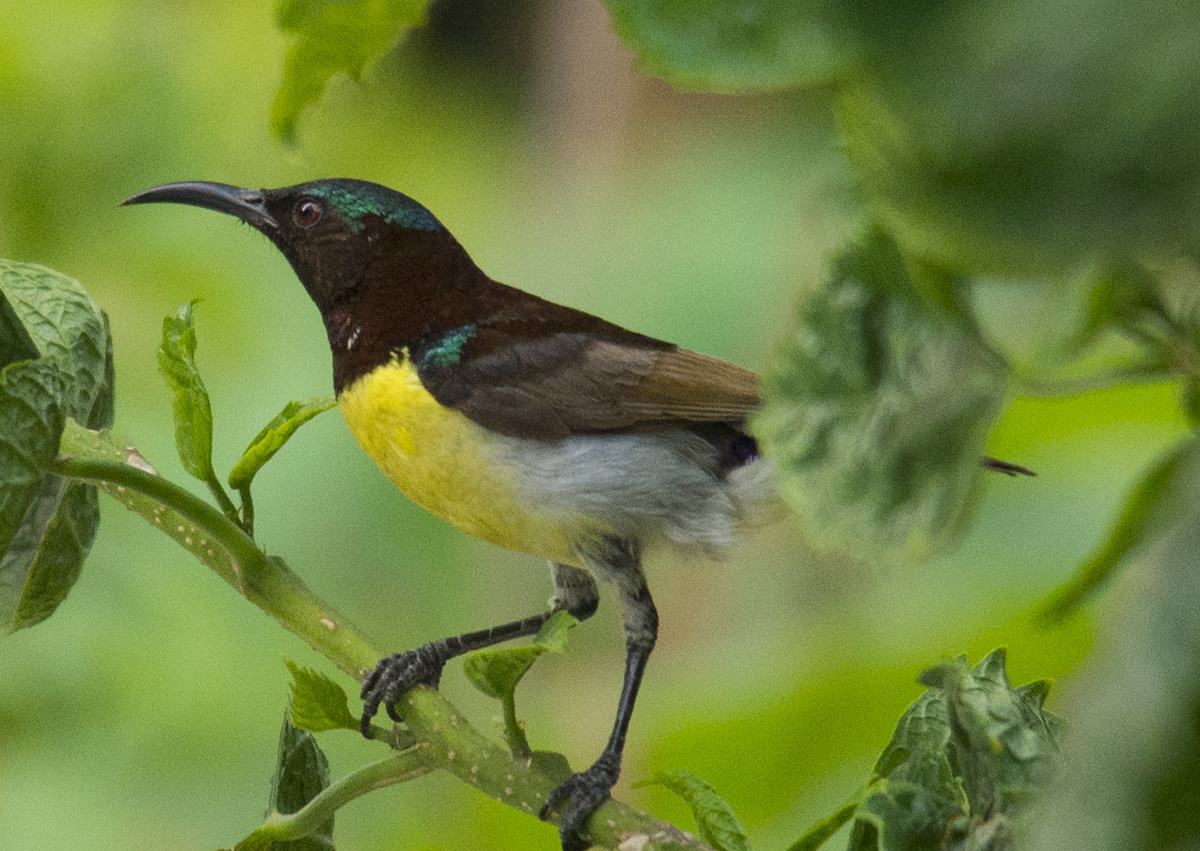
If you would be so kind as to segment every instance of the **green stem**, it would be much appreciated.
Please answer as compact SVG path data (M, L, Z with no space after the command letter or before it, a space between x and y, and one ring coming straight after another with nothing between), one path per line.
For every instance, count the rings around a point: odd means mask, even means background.
M419 752L414 749L398 753L378 762L367 765L336 781L313 798L301 809L291 814L273 813L257 828L235 847L235 851L245 848L260 848L270 842L294 840L307 836L326 824L342 806L370 791L414 779L431 771L433 767L423 761Z
M242 526L237 508L228 495L214 473L211 473L203 480L225 516L236 524Z
M249 482L238 489L242 503L241 520L240 525L249 537L253 538L254 534L254 506Z
M1060 398L1109 389L1120 383L1128 384L1172 381L1172 376L1166 368L1159 364L1150 362L1103 370L1092 374L1062 379L1043 379L1016 374L1016 387L1021 395L1037 398Z
M501 699L506 742L514 756L522 758L528 757L532 752L523 728L516 716L515 703L515 691L509 691Z
M183 544L237 591L350 675L359 680L384 654L345 618L314 594L280 558L266 555L239 525L208 502L160 476L118 460L105 460L68 454L56 460L53 471L64 476L97 482L111 495ZM152 505L143 505L129 497L130 490L150 498ZM208 546L205 541L217 544L216 548Z

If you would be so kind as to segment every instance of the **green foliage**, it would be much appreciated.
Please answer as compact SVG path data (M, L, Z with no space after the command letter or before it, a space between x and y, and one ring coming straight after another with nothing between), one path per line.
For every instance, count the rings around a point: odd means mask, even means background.
M851 816L856 820L849 844L850 851L952 851L1013 849L1014 819L1051 782L1060 766L1061 721L1043 709L1048 684L1039 681L1013 690L1005 673L1005 651L996 649L972 669L963 657L925 672L920 680L930 688L910 706L898 723L892 739L878 760L870 783L854 801L814 827L792 847L792 851L815 849Z
M1176 6L1164 0L1131 6L1114 0L1055 0L1051 2L969 6L952 13L935 6L913 26L867 34L872 43L866 68L844 92L839 108L849 156L876 211L908 249L969 271L1016 274L1068 269L1098 252L1175 252L1195 242L1198 168L1188 153L1200 140L1200 115L1194 107L1200 75L1200 23L1194 15L1176 16ZM1168 30L1161 27L1165 15L1175 22ZM1163 61L1146 64L1149 54Z
M279 27L294 39L285 60L284 77L272 108L271 123L273 131L286 142L294 141L298 120L304 108L319 99L330 77L343 71L356 79L367 63L386 51L403 31L423 23L430 0L281 0L277 9Z
M100 428L111 424L113 413L113 370L110 338L107 318L87 292L73 279L40 265L0 260L0 294L5 305L5 326L21 325L13 344L3 346L14 359L0 362L6 376L20 374L23 363L18 355L33 355L36 348L35 362L52 364L67 377L60 401L65 415L91 428Z
M257 434L227 477L230 487L240 489L248 487L259 470L289 440L299 427L319 414L336 406L336 400L328 395L304 401L291 401Z
M972 669L963 657L924 672L920 682L945 694L956 774L973 816L987 818L1012 813L1053 778L1060 765L1059 739L1062 733L1062 721L1042 708L1050 685L1040 680L1013 690L1005 672L1005 652L1001 649L991 653Z
M59 450L62 431L70 417L97 427L111 424L113 411L113 365L107 318L76 281L37 265L0 260L0 326L4 342L0 344L0 506L0 623L9 631L34 625L52 614L77 579L96 532L99 519L94 486L47 474Z
M483 693L502 702L506 741L513 752L527 755L531 753L523 728L515 715L515 688L539 656L546 652L565 653L568 629L577 623L577 619L565 611L559 611L550 617L529 645L515 647L489 648L468 653L463 660L463 669L469 680Z
M330 774L328 762L311 733L295 726L285 717L280 736L276 771L272 778L268 817L273 813L288 814L297 812L329 785ZM334 848L333 837L333 817L320 828L304 838L283 842L274 842L266 847L271 851L330 851Z
M193 320L193 312L197 299L181 306L175 314L163 319L162 341L158 353L159 368L173 394L172 408L174 416L176 444L179 457L185 471L201 481L208 482L215 479L212 458L212 438L213 418L209 397L195 362L197 338Z
M825 83L850 71L858 49L843 29L835 26L821 4L807 0L744 0L734 3L723 0L605 0L615 31L636 54L645 72L664 77L678 87L717 90L771 89Z
M866 549L923 550L949 541L968 514L977 452L1007 383L1020 393L1045 378L1035 357L1027 371L989 362L970 285L982 275L1021 276L1021 292L1046 291L1083 318L1063 355L1089 387L1148 379L1177 382L1185 415L1200 422L1200 333L1191 307L1196 287L1199 23L1194 12L1164 1L1060 0L967 4L610 0L613 25L648 68L682 86L727 90L821 84L835 91L844 144L877 236L843 251L839 275L801 309L797 338L776 375L770 417L789 495L806 509L810 530L829 524L842 539ZM1070 760L1046 798L1046 814L1022 824L1030 849L1192 847L1200 837L1194 800L1200 793L1197 579L1197 454L1193 437L1142 476L1107 538L1056 604L1069 612L1118 566L1127 573L1106 599L1093 673L1078 677ZM137 44L153 44L155 59L180 56L139 21L112 28L133 52L110 50L90 6L82 45L57 6L35 14L53 21L44 42L19 37L35 13L13 13L0 84L14 115L4 237L32 256L51 251L67 267L103 268L95 231L132 282L140 271L113 228L97 227L98 200L132 177L109 164L124 162L155 172L185 166L174 151L212 157L186 167L284 169L243 122L187 92L189 74L229 102L253 104L262 91L215 86L217 63L139 63ZM32 327L54 313L23 310L4 288L0 303L0 615L16 624L42 618L66 591L95 529L94 489L45 475L59 452L71 462L124 465L148 491L166 486L134 450L97 429L111 420L111 365L102 336L98 371L49 353ZM1055 765L1053 723L1035 712L1043 689L1005 690L996 675L955 665L930 674L937 685L906 715L869 788L792 848L809 848L859 813L858 839L889 846L1010 847L1014 821L976 812L990 805L1015 811ZM272 120L277 132L292 140L302 111L339 70L355 76L419 15L417 3L326 2L281 3L280 26L294 42ZM235 550L196 533L197 509L174 490L153 496L110 483L108 492L238 583L248 597L269 586L252 568L275 564L246 540ZM342 101L334 133L304 153L303 168L378 169L386 145L421 123L436 126L442 117L415 106L402 119L377 112L357 123ZM492 163L510 155L493 133L463 134L454 121L477 123L478 102L467 108L445 105L452 129L410 141L429 173L461 173L463 160ZM1121 370L1102 375L1073 360L1112 336L1128 344ZM899 368L912 353L922 375L928 357L951 399L911 394ZM1047 424L1038 438L1077 458L1091 451L1071 425ZM942 430L915 435L907 415L923 404L958 437L943 458ZM286 413L252 444L246 486L268 445L289 435ZM1012 351L995 329L1027 319L1021 304L984 338L999 351ZM820 415L839 438L806 455L802 437L822 434ZM456 136L454 170L427 140ZM455 84L439 78L430 100L444 106ZM107 301L135 315L145 307L124 293ZM191 127L188 141L155 129L152 113L166 126ZM389 124L394 135L373 151L369 131ZM320 622L291 610L272 613L286 624ZM550 210L561 183L530 196ZM823 255L819 222L801 238ZM851 349L844 373L823 355ZM507 760L483 766L504 787ZM250 83L271 76L250 65L237 73ZM711 157L739 158L744 137ZM340 622L323 629L339 641L352 632ZM205 54L246 57L255 51L213 49ZM222 44L263 44L248 32ZM94 60L120 53L122 71ZM851 402L855 386L870 388L857 409ZM99 120L79 106L103 103ZM7 724L20 700L0 707ZM378 179L409 177L391 166ZM1079 287L1080 269L1099 271ZM770 117L800 108L793 99ZM80 62L56 62L64 49ZM211 126L189 120L211 112ZM912 467L930 472L918 485ZM22 742L22 717L11 742Z
M300 729L315 732L337 729L359 730L358 720L349 711L347 694L342 687L324 674L301 666L289 659L284 660L293 678L290 719L291 723Z
M698 833L701 839L716 851L749 851L750 847L745 829L729 805L709 783L685 771L659 772L649 779L635 783L635 787L661 784L684 799L692 809Z
M781 492L817 534L830 536L840 545L872 556L882 550L923 554L955 538L968 518L985 437L1006 392L1006 370L1003 361L982 342L972 323L952 306L962 285L930 270L909 266L888 237L876 230L837 259L825 287L800 302L795 329L764 382L765 404L754 425L776 467Z

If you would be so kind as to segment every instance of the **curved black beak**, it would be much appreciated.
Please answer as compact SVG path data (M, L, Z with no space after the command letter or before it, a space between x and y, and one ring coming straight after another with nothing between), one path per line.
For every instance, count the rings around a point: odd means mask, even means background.
M261 230L267 231L276 230L280 226L267 210L263 193L259 190L253 190L220 183L199 181L189 181L160 185L135 194L124 201L123 205L147 203L177 203L207 208L234 216Z

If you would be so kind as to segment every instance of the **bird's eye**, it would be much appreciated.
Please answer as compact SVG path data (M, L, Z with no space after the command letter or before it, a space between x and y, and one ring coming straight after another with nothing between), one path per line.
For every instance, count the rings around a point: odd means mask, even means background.
M293 217L296 224L301 227L306 228L310 227L319 221L323 213L323 208L318 202L310 198L306 198L301 200L296 206L294 212Z

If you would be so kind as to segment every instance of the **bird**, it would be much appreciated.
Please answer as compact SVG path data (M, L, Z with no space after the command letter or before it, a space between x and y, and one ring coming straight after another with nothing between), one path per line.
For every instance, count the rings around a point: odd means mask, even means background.
M463 653L536 632L558 610L585 620L598 609L599 582L613 587L620 602L626 651L625 670L611 734L597 760L553 789L538 815L546 821L557 813L563 851L586 849L586 822L616 784L636 699L658 634L659 620L642 565L645 554L670 548L691 556L721 556L746 529L776 514L777 495L771 468L746 422L761 403L760 380L753 371L640 333L494 280L481 270L447 228L425 207L407 195L375 183L338 177L273 189L252 189L205 181L170 182L136 193L124 204L178 203L230 214L261 232L283 253L322 316L331 351L334 391L346 424L362 448L409 499L467 533L508 549L548 559L554 591L546 612L488 629L435 641L384 658L362 681L364 735L380 706L398 722L397 701L415 684L438 685L445 663Z

